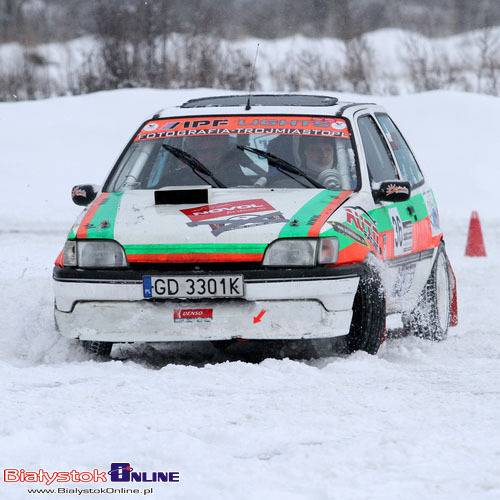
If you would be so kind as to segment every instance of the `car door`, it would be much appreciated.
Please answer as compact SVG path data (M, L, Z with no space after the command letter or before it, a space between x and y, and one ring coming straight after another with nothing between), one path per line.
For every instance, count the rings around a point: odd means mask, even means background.
M402 308L401 302L413 297L412 304L418 295L427 266L421 264L421 252L427 249L429 245L429 238L425 230L422 232L420 221L427 216L427 210L421 193L412 194L411 198L404 202L395 203L383 201L375 202L375 209L370 213L377 222L379 233L379 245L381 249L383 258L387 263L389 271L386 278L386 290L389 313ZM375 116L370 113L365 113L357 118L357 124L361 138L370 181L372 188L376 188L378 183L397 179L406 180L401 173L399 165L383 129L379 124ZM413 184L417 186L418 182Z
M411 185L412 195L408 203L409 209L413 211L414 224L413 222L414 246L413 252L418 255L417 267L418 271L414 281L414 288L419 292L425 284L431 271L434 253L442 238L442 231L440 226L439 215L433 192L424 177L414 155L404 137L392 119L385 113L376 113L375 115L394 156L397 163L403 180L407 180Z

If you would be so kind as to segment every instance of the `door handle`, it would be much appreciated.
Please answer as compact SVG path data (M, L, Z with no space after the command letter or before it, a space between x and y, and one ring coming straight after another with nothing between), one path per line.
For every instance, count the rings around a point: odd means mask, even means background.
M412 205L408 205L407 208L407 210L410 216L414 217L415 221L417 220L417 216L414 207Z

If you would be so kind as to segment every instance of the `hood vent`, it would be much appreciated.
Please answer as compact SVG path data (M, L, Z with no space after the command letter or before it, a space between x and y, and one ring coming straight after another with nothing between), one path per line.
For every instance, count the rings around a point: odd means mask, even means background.
M187 188L185 189L163 190L155 191L155 205L168 205L191 204L208 204L208 188Z

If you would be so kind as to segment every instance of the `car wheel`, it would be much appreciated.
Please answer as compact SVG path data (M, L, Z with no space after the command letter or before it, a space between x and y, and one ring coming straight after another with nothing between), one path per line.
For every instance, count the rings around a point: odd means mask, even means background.
M112 342L92 341L82 341L82 345L85 350L90 353L96 355L106 357L110 355L112 348L113 344Z
M376 354L382 342L385 330L386 307L384 290L378 273L374 267L368 266L365 274L361 277L353 304L353 316L349 333L347 337L347 349L349 353L362 350L370 354Z
M422 338L434 341L441 341L446 339L450 322L451 296L451 282L449 272L448 261L443 244L438 249L438 253L429 278L424 288L421 293L417 307L408 315L403 316L403 322L405 326L412 334Z

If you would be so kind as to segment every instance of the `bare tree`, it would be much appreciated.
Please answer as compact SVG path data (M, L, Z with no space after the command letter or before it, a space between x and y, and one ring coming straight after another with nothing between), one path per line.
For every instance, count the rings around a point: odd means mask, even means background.
M274 83L274 87L278 90L285 91L296 91L303 90L324 89L342 91L342 68L341 64L330 56L326 55L322 52L307 50L296 52L291 51L287 53L286 59L279 64L271 64L269 70Z
M425 40L415 34L404 37L402 45L403 48L402 59L406 67L410 83L410 91L420 92L441 89L453 89L465 91L470 91L471 89L466 77L467 67L461 57L453 58L448 51L438 46L436 42L428 39Z
M419 35L408 35L403 41L403 60L408 72L411 87L413 91L420 92L438 89L440 86L440 78L436 71L436 67L432 51L428 44L425 43Z
M500 70L500 32L499 28L488 27L476 32L473 36L473 47L477 52L477 56L473 59L472 67L476 75L476 91L480 93L482 92L494 95L498 95L499 90Z
M365 35L345 42L345 58L344 77L350 85L353 91L359 93L368 94L372 92L373 88L373 82L375 78L375 69L376 65L375 58L375 54L373 50L370 46Z
M24 48L21 53L17 62L14 68L1 64L2 71L0 71L0 100L5 101L28 100L45 98L56 95L59 95L64 91L61 85L50 77L47 65L45 59L34 50Z

